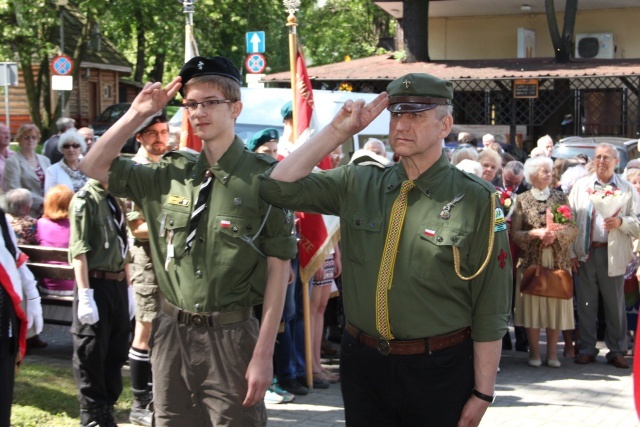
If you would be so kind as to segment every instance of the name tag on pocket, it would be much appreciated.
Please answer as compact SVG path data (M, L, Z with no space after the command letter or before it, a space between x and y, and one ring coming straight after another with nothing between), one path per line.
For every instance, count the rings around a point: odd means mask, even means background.
M189 198L181 196L175 195L169 195L167 201L168 204L180 206L187 207L190 205L191 201Z

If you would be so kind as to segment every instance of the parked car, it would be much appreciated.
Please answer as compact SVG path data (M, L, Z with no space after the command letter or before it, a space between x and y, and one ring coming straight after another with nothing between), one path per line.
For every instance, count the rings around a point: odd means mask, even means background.
M109 127L110 127L127 112L131 105L130 103L118 103L120 104L115 104L108 107L95 119L91 126L93 128L95 136L98 137L104 134Z
M617 148L620 160L616 168L616 173L622 173L629 160L640 157L640 153L638 150L638 140L621 137L608 137L604 136L588 137L572 136L560 140L554 146L552 154L552 158L573 158L579 154L584 154L589 157L589 160L593 160L596 146L601 143L607 143L611 144Z

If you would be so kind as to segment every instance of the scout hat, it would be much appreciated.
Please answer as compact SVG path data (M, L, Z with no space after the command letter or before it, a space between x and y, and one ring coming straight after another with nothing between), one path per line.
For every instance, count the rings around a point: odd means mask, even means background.
M293 112L292 101L288 101L281 109L281 114L284 120L288 119L292 119Z
M182 85L180 89L180 94L184 96L183 90L189 80L195 77L206 75L217 75L229 78L241 85L241 77L238 70L229 59L219 56L208 58L200 56L196 56L184 64L179 74L182 78Z
M418 112L428 110L435 108L439 105L451 105L453 97L453 90L451 82L427 74L419 73L412 73L401 77L391 82L387 87L389 102L387 109L393 113Z
M250 151L254 151L261 146L266 143L272 141L278 142L279 138L279 133L277 129L272 128L268 128L258 132L254 133L251 138L247 141L246 146Z

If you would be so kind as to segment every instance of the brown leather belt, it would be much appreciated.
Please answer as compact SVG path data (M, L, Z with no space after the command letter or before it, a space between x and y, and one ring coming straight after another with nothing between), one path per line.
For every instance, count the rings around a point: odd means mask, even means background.
M210 327L235 323L246 321L251 317L252 311L252 307L244 308L239 310L224 312L210 312L198 313L186 311L162 299L161 306L164 312L179 323L196 327L206 326Z
M471 328L467 327L451 333L444 335L428 338L409 340L394 340L390 341L380 338L376 338L368 335L359 330L347 322L345 326L345 331L350 335L358 340L362 344L375 349L380 353L384 355L392 354L399 355L412 355L430 353L433 351L441 350L461 343L470 338Z
M590 246L594 248L598 248L607 247L608 245L608 243L606 242L591 242L591 244Z
M125 271L123 270L116 272L112 272L97 270L90 270L88 274L89 278L101 279L106 280L123 281L126 277Z

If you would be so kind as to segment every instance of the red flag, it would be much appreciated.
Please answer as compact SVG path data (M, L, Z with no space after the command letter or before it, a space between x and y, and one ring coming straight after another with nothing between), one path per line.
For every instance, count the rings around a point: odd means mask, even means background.
M300 276L304 283L308 282L315 272L320 267L339 239L339 221L336 217L324 216L319 214L303 213L298 213L298 229L300 236L299 246L300 268ZM317 119L314 109L313 93L305 62L302 53L298 50L296 64L296 109L297 139L295 143L296 148L306 142L314 132L318 130ZM328 154L317 164L320 169L326 170L331 168L331 160Z

